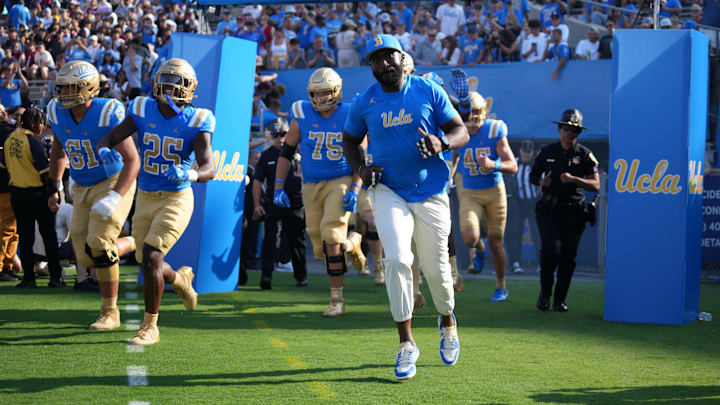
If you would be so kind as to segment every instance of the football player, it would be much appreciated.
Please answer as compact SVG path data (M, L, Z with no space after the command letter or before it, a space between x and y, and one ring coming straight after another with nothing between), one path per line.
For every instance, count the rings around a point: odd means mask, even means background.
M194 69L184 59L174 58L163 63L155 74L153 82L153 97L137 97L130 104L127 117L100 142L100 152L104 160L112 160L114 155L106 148L113 148L137 132L139 150L142 162L138 180L138 193L133 221L133 236L138 246L135 257L142 265L144 280L145 313L143 322L135 337L130 342L137 345L150 345L159 342L159 331L157 327L158 313L165 283L169 284L178 292L187 310L193 310L197 304L197 294L192 286L193 273L191 267L182 267L176 272L164 260L165 256L181 236L189 223L193 210L194 201L191 182L205 182L214 178L215 170L211 146L211 136L215 127L215 117L211 111L190 105L198 82ZM194 152L198 168L192 170L190 156Z
M507 260L503 244L503 240L507 216L507 199L502 174L514 174L517 170L517 163L507 140L508 126L501 120L487 119L488 109L484 99L478 92L469 92L471 111L466 124L471 138L468 143L454 151L454 156L459 156L461 164L459 165L462 181L458 188L460 193L460 227L464 242L471 250L472 255L480 240L480 221L484 213L488 228L488 241L493 257L496 275L496 288L490 302L504 301L508 295L505 278Z
M274 197L274 204L284 207L289 206L289 200L283 189L290 161L299 143L301 148L303 179L303 203L305 207L307 232L312 240L314 255L318 260L324 257L331 284L330 305L322 315L328 317L339 317L345 312L345 303L342 295L344 274L347 270L346 254L350 256L353 264L359 272L365 271L365 257L361 249L361 235L355 232L347 233L350 213L356 210L358 191L363 185L344 157L342 147L342 134L349 107L346 103L342 103L342 80L334 70L329 68L321 68L314 71L309 80L308 88L309 100L299 100L293 103L291 110L292 121L277 164Z
M117 306L119 279L119 257L136 249L132 237L118 238L133 203L139 166L139 157L133 140L129 138L118 144L114 153L117 158L106 166L95 153L98 141L112 128L120 123L125 117L125 109L122 103L116 100L96 97L100 90L100 75L92 64L82 61L74 61L64 65L59 71L55 80L56 96L47 104L47 116L54 134L50 154L50 195L48 203L51 212L59 210L58 191L62 190L62 178L65 168L69 165L70 175L74 181L73 192L74 201L72 222L69 230L78 265L96 269L101 297L101 311L96 321L89 328L95 330L111 330L120 326L120 316Z

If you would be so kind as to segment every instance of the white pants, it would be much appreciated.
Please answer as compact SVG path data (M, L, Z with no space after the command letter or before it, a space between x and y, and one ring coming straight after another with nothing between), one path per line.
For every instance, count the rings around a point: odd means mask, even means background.
M449 315L454 309L454 292L447 246L451 223L448 195L444 193L433 196L424 201L416 203L408 203L385 185L381 184L371 189L370 194L378 234L385 252L385 266L386 284L392 316L395 322L401 322L411 319L414 302L412 265L414 257L412 251L413 237L417 249L419 264L428 283L436 310L443 315Z

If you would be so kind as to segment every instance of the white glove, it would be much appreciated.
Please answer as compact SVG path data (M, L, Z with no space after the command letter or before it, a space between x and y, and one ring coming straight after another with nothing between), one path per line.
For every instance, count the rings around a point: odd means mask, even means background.
M108 219L119 204L123 196L113 190L111 190L109 194L96 202L92 207L92 211L96 212L104 219Z

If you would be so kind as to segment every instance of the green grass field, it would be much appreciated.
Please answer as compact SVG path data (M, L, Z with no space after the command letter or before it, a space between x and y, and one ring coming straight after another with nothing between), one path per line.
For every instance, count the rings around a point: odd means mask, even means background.
M455 295L462 355L455 367L442 366L438 353L437 316L432 306L421 309L414 319L414 335L420 349L417 377L398 384L392 375L398 336L389 313L385 288L373 288L371 278L348 277L344 291L349 313L338 319L323 319L320 313L327 307L329 282L326 276L311 276L308 289L297 289L290 273L276 273L272 291L258 290L259 272L250 272L250 284L233 293L201 295L197 311L187 312L174 292L165 295L159 318L161 342L140 352L129 352L126 342L135 332L126 329L127 320L141 320L143 308L141 289L132 282L133 269L124 267L119 304L124 326L108 333L87 331L99 308L99 297L94 294L44 288L47 279L39 279L40 288L33 291L17 290L12 283L0 283L0 336L1 354L0 404L126 404L135 401L157 404L214 403L332 403L626 404L720 404L720 320L676 326L607 323L602 320L603 291L601 282L576 282L571 289L568 314L536 311L537 281L510 281L510 299L502 304L487 302L495 282L466 277L465 291ZM701 310L720 315L720 284L702 284ZM145 366L148 386L129 386L128 366ZM127 304L137 304L140 312L126 313ZM431 296L423 285L425 297Z

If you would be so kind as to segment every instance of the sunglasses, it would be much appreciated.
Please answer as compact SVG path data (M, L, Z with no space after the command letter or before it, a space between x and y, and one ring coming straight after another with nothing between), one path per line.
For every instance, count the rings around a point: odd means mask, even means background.
M569 125L565 124L560 124L559 127L562 130L572 132L578 134L581 132L582 128Z

